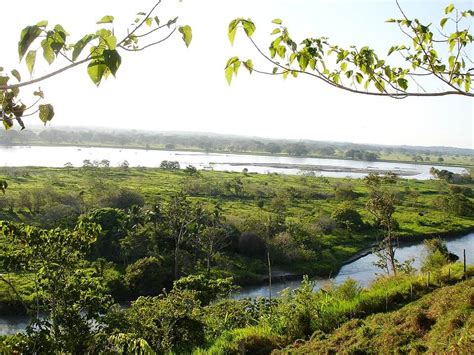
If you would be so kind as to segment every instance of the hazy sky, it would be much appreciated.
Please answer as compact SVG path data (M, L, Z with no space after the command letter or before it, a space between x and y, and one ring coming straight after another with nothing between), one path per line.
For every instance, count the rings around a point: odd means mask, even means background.
M341 91L309 78L287 79L247 74L243 69L230 88L226 83L223 70L227 59L235 54L258 62L258 56L242 33L238 33L234 47L230 46L227 37L227 27L230 20L238 16L249 17L257 24L255 39L265 48L269 45L273 18L282 18L294 38L328 36L332 42L344 45L369 45L384 55L392 44L399 44L406 41L393 24L383 23L387 18L399 16L394 0L351 1L335 0L182 0L164 0L157 13L163 20L180 15L180 23L192 25L194 37L190 48L186 48L178 34L161 45L144 52L125 55L116 79L110 78L97 89L88 78L85 65L40 84L50 102L55 105L56 116L47 129L62 126L77 126L214 132L269 137L386 144L441 145L474 148L473 100L461 97L392 99L362 96ZM46 19L52 24L61 23L75 40L97 29L95 22L105 14L116 16L116 33L124 33L122 29L133 20L136 12L147 9L154 4L154 0L117 1L109 0L60 1L56 0L29 1L17 0L2 3L2 48L0 65L7 68L18 67L27 76L24 63L18 64L16 44L22 27ZM408 15L438 24L448 1L400 1ZM461 8L472 8L472 1L455 2ZM52 69L44 66L36 68L35 77Z

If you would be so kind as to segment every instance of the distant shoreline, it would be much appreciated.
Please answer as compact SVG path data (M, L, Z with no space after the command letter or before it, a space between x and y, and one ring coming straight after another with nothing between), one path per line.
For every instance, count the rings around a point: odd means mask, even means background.
M473 165L469 165L456 163L434 162L416 162L405 160L395 160L379 159L372 161L353 159L345 157L334 156L306 155L296 156L285 153L272 154L267 152L249 151L244 152L240 151L233 151L229 150L225 151L217 150L206 150L195 148L178 147L173 149L157 147L147 147L139 145L121 146L119 145L94 143L90 144L80 143L57 143L53 144L37 143L21 143L2 144L0 143L0 147L6 147L4 148L15 147L68 147L91 148L105 148L116 149L139 150L151 151L190 152L208 154L222 154L245 155L267 156L297 158L310 158L332 160L340 160L362 162L374 162L397 163L415 165L440 166L447 166L464 168L467 170L474 167ZM330 171L332 170L327 170L317 169L323 171ZM230 165L242 165L234 163ZM405 176L410 174L401 174Z

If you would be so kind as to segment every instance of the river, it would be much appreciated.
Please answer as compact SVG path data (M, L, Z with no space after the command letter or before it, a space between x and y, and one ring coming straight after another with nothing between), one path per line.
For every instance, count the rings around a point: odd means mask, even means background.
M372 264L375 259L374 255L369 254L343 266L335 277L330 279L319 278L315 280L321 282L332 281L338 284L343 283L349 277L356 280L360 283L365 286L369 285L381 271ZM460 237L448 238L446 239L449 252L458 255L462 261L463 249L466 249L466 258L468 264L474 264L474 232ZM0 335L12 334L24 330L29 321L29 317L25 316L12 316L8 317L0 317ZM404 261L415 256L415 261L414 266L419 268L424 251L423 242L418 242L414 244L401 246L397 249L396 256L399 261ZM238 293L233 296L238 299L244 298L267 297L268 295L268 286L257 286L255 287L245 287ZM278 293L287 288L294 289L300 286L301 280L276 283L272 285L272 296L278 296Z
M370 253L358 259L342 266L338 273L332 278L318 278L314 279L321 282L332 281L337 284L344 282L347 278L351 278L357 281L364 286L368 286L377 276L377 274L383 274L382 270L372 264L377 258ZM466 249L466 260L467 264L474 264L474 232L463 236L445 239L449 251L455 254L462 260L463 250ZM414 267L419 269L425 252L423 242L417 242L417 243L401 245L396 251L396 258L401 262L405 261L411 258L415 258ZM240 299L243 298L267 297L269 293L268 286L259 286L245 287L233 297ZM285 282L275 283L272 286L272 295L276 295L284 289L294 289L300 286L301 280L293 280Z
M411 164L407 163L373 162L335 159L328 159L255 155L229 154L177 151L81 147L69 146L65 147L43 146L14 146L10 147L0 146L0 167L29 166L56 167L63 167L67 162L76 167L82 166L84 160L108 160L111 166L118 166L124 161L128 162L129 166L158 167L163 160L178 161L182 168L192 165L199 169L210 169L220 171L242 171L245 167L249 172L262 173L275 173L295 175L307 171L312 171L317 176L362 178L369 172L378 172L383 173L389 171L396 173L402 177L423 180L431 178L429 171L432 165ZM433 166L439 169L446 169L455 173L463 173L467 171L462 167Z

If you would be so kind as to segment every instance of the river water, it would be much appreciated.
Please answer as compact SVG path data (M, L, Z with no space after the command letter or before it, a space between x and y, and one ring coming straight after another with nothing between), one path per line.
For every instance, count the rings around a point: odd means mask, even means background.
M108 160L111 166L117 166L124 161L128 162L129 166L158 167L163 160L178 161L182 168L192 165L199 169L211 169L219 171L242 171L245 167L249 172L264 173L276 173L296 175L307 169L313 170L316 175L330 177L345 177L360 178L365 176L368 171L378 172L391 171L396 173L403 177L423 180L431 178L429 171L432 165L425 165L404 163L372 162L347 160L253 155L207 153L197 152L104 148L36 146L14 146L10 147L0 146L0 166L28 166L63 167L65 163L70 163L76 167L82 166L84 160ZM433 165L439 169L446 169L455 173L464 173L465 169L458 167L444 167Z
M365 286L369 285L381 271L372 264L376 259L372 253L358 259L343 266L335 277L330 279L326 279L320 278L315 280L322 282L332 281L338 284L343 283L349 277L356 280L360 283ZM459 256L462 261L463 250L466 249L466 254L467 264L474 264L474 232L460 237L446 239L449 251ZM14 334L25 329L29 322L29 318L25 316L14 316L10 317L0 317L0 335ZM399 261L404 261L414 256L415 260L414 266L419 268L424 252L423 242L419 242L411 245L404 245L397 249L396 256ZM253 298L258 297L268 297L268 286L244 287L239 293L234 295L234 298L240 299L249 297ZM278 293L287 288L294 289L300 286L301 280L285 282L272 284L272 296L278 296Z
M346 264L342 267L334 278L317 278L316 281L324 282L331 281L337 284L343 283L347 278L351 278L357 281L364 286L368 286L378 275L384 272L372 264L378 259L370 253L352 262ZM462 260L464 248L466 251L466 260L467 264L474 264L474 232L460 237L446 239L448 250L458 256ZM414 267L419 268L423 259L425 251L422 241L417 243L401 245L396 251L396 258L401 262L405 261L415 257ZM235 298L260 297L268 297L269 291L267 284L266 286L245 287L235 295ZM297 288L301 285L301 280L294 280L285 282L272 284L272 295L274 296L286 288L293 289Z

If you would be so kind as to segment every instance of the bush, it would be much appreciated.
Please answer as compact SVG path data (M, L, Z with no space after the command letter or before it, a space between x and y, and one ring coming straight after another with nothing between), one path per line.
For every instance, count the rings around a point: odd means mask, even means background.
M359 230L364 226L361 216L358 211L355 210L349 203L343 203L338 206L334 210L330 216L340 225L346 228L351 231Z
M161 170L162 169L169 170L178 170L180 169L180 165L178 161L173 161L163 160L160 165Z
M153 297L140 297L132 303L131 307L125 311L128 325L128 329L124 329L124 333L134 334L138 338L142 338L146 340L150 347L159 353L190 353L193 348L204 345L204 325L201 319L200 303L194 291L186 290L172 290L169 294Z
M217 279L209 279L202 275L189 275L173 282L173 289L180 290L192 290L196 292L196 296L200 301L202 305L208 305L210 302L219 298L224 298L229 296L232 290L236 288L233 284L233 278Z
M316 231L322 234L328 235L333 233L332 232L336 229L337 226L336 221L329 216L327 215L321 215L320 217L316 219L315 224Z
M80 220L95 223L101 226L101 232L98 238L92 247L92 256L96 258L101 257L114 261L121 261L120 252L120 241L125 235L124 225L127 217L125 213L119 209L109 208L104 208L91 211L90 213L82 217Z
M166 283L167 275L162 266L160 260L155 257L147 257L138 260L126 268L124 279L125 283L133 295L138 296L149 296L158 295L162 290Z
M351 184L345 183L340 183L335 186L335 198L338 200L344 200L344 201L357 199L358 195L357 193L353 191L353 187Z
M258 322L249 310L251 306L251 301L247 300L224 299L212 303L204 309L203 316L203 321L205 325L205 331L208 342L209 341L213 340L220 336L223 332L238 328L244 328L251 325L254 325Z
M274 263L283 265L288 264L294 262L299 262L309 260L315 257L315 253L309 250L304 249L301 245L299 245L289 233L283 232L273 237L270 242L270 246L272 258Z
M279 348L283 341L282 337L273 334L269 327L256 326L254 327L250 327L232 330L224 333L215 342L211 348L204 350L199 350L194 353L196 355L202 355L206 354L213 355L227 354L231 355L250 354L270 354L274 348Z
M110 191L106 197L102 199L101 204L102 206L107 207L116 208L124 210L131 208L133 206L137 206L142 207L144 204L144 200L143 196L139 193L133 190L126 188L121 188L117 191Z

